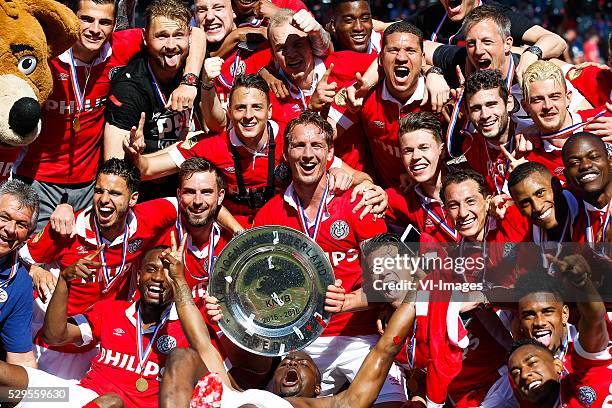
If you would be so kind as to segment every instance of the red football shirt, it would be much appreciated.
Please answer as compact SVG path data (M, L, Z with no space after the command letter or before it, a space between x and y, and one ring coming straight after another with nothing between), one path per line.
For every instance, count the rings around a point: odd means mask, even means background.
M461 236L451 227L450 218L448 218L442 202L431 198L424 195L419 186L415 186L414 193L405 195L395 188L386 189L388 196L388 206L386 216L390 223L404 227L408 224L413 224L420 232L428 235L438 242L458 242Z
M15 148L0 148L0 182L8 180L14 165L18 158L22 148L17 147Z
M393 97L387 88L386 81L381 82L365 97L362 109L357 113L351 113L346 107L338 108L335 104L330 110L330 115L345 131L354 126L361 127L369 143L371 158L376 174L378 183L387 188L400 186L400 175L404 173L405 169L402 162L398 138L399 126L399 120L409 113L430 110L429 106L420 106L425 95L425 81L423 77L419 77L417 88L414 93L407 102L403 104ZM332 109L339 111L334 113Z
M350 191L346 191L342 196L328 196L325 213L320 224L319 231L315 240L328 255L334 270L335 277L342 280L342 285L348 293L361 287L362 280L360 243L386 231L385 223L380 219L369 217L359 220L359 214L353 214L352 210L356 203L350 203ZM292 183L283 194L276 195L256 214L254 226L275 225L287 226L299 231L303 231L294 190ZM335 314L321 335L326 336L335 336L339 335L348 336L372 334L377 333L375 324L377 316L377 310L368 310L360 312ZM308 225L311 232L313 225Z
M590 66L580 69L573 67L569 69L565 76L568 81L595 107L601 107L612 98L612 71L608 68L601 68L597 66Z
M144 349L154 342L148 359L144 367L139 368L136 324L137 324L136 302L121 301L109 299L95 303L92 308L80 315L73 316L81 331L83 345L100 344L100 352L92 361L92 366L80 383L84 387L91 389L101 395L110 392L117 393L122 399L126 408L157 407L160 381L167 357L171 350L177 347L189 347L173 304L167 322L160 329L153 340L153 329L144 333L142 345ZM136 382L141 376L148 381L148 389L142 393L136 389Z
M244 145L232 129L218 134L206 135L195 142L189 140L173 147L169 153L177 166L181 165L185 160L191 157L201 157L205 158L217 167L223 175L227 186L226 198L223 203L239 222L245 227L251 226L256 210L252 209L247 205L236 201L231 198L238 195L238 185L233 157L231 151L231 144L235 146L240 158L240 164L247 192L252 191L263 191L267 185L268 171L268 144L258 151L251 149ZM287 185L290 176L289 169L284 162L283 155L284 138L281 130L277 124L271 121L270 123L275 142L274 161L275 172L274 177L274 184L282 186Z
M509 194L507 187L507 180L510 174L508 161L498 146L490 142L478 133L468 135L463 141L462 146L462 151L470 167L477 172L484 176L489 187L489 191L496 194L504 193ZM505 146L512 153L512 142L508 142Z
M127 215L127 244L122 234L110 243L105 240L106 246L104 253L106 264L112 280L110 289L102 278L103 270L99 268L91 281L75 280L71 282L68 303L68 315L79 314L100 299L120 297L126 298L129 288L132 269L140 255L156 244L165 230L175 223L177 212L175 204L166 199L157 199L136 205ZM76 235L72 238L61 238L51 230L49 224L20 250L20 257L28 264L46 264L56 261L62 270L87 255L94 252L101 245L97 241L91 206L76 213L75 225ZM120 268L125 248L125 267Z
M15 170L18 175L44 182L63 184L89 183L93 180L100 161L103 131L105 102L110 90L111 79L115 73L140 51L142 42L142 28L113 32L109 41L103 46L98 57L91 65L75 60L80 91L84 93L84 110L80 115L80 131L75 131L73 124L78 104L73 88L69 63L70 55L68 51L53 59L49 63L53 79L53 91L44 105L42 111L42 131L36 141L27 147L27 151L23 160Z

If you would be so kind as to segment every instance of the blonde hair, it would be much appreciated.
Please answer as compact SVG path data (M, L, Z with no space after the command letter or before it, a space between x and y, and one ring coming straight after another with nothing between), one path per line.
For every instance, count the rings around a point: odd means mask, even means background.
M295 14L293 10L283 8L278 10L275 15L270 18L268 25L268 38L270 38L271 29L273 28L282 26L286 24L290 24Z
M567 87L565 81L563 73L560 68L550 61L538 60L530 65L526 70L523 76L523 83L522 87L523 97L526 101L529 101L530 95L530 84L537 81L542 81L552 79L562 87L564 91L567 91Z

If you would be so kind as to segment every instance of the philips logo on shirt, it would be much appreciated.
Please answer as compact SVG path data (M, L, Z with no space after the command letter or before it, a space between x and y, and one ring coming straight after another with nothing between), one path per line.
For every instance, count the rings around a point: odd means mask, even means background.
M160 374L160 367L156 362L149 360L145 365L144 369L138 365L138 362L136 356L132 354L126 354L101 347L100 353L97 362L101 364L120 368L130 372L134 372L137 374L142 374L143 377L148 377Z

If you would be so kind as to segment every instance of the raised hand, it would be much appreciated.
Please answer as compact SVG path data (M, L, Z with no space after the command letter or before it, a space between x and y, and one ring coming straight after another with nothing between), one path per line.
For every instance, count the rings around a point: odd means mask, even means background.
M69 266L61 272L60 276L68 282L76 278L82 279L86 281L90 279L90 278L102 264L94 259L98 257L105 247L105 243L100 246L94 252L78 260L73 264Z
M144 131L144 126L146 119L146 114L142 111L139 121L138 126L133 126L130 130L130 134L124 140L123 145L124 151L132 157L136 157L142 154L145 148Z
M302 9L295 13L292 20L292 25L299 29L307 34L315 33L316 32L320 32L323 28L316 20L312 14L308 10Z
M352 111L356 111L360 110L363 105L365 95L366 95L373 85L371 85L365 81L361 74L358 71L355 76L356 80L354 84L346 88L346 100L348 108Z
M336 279L333 285L328 285L327 290L325 296L325 304L324 311L332 313L338 313L342 312L346 296L345 294L345 290L342 286L342 280Z
M171 231L171 247L162 252L160 258L164 266L164 274L169 283L174 285L185 282L184 265L182 261L186 244L188 234L184 234L181 241L178 245L173 231Z
M521 164L528 162L529 161L522 157L521 158L517 159L515 157L512 153L508 152L506 148L504 146L500 146L501 150L503 154L509 161L509 171L511 172L517 167Z
M310 109L317 111L322 109L331 103L334 99L336 92L337 84L336 82L328 83L329 76L333 69L334 65L332 62L324 74L321 79L317 84L315 91L311 98L310 103Z

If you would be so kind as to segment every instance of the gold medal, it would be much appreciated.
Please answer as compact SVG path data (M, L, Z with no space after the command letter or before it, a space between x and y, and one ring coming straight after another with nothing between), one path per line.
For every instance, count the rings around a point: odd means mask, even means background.
M136 382L136 387L137 391L142 392L143 392L147 391L148 387L148 383L147 380L142 377L140 377Z
M74 118L73 123L73 128L77 133L80 129L80 120L78 116Z
M334 97L334 101L337 106L342 106L340 107L346 106L347 102L347 92L346 88L342 88Z

